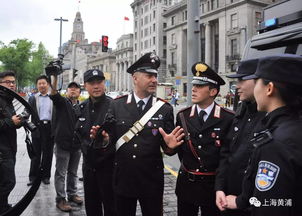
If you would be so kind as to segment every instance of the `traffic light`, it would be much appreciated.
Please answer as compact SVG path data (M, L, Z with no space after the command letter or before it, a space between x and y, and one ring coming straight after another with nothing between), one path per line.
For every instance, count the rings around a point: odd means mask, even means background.
M102 39L102 52L107 52L108 48L108 36L104 36L103 34Z
M73 69L73 82L75 78L78 74L77 73L78 70L77 69Z

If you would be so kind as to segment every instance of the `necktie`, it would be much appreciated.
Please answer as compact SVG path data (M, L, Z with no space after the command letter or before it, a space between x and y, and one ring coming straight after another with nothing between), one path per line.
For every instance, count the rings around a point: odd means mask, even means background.
M201 110L198 115L200 124L201 124L201 127L204 123L204 119L203 118L206 113L204 110Z
M137 104L137 106L139 114L141 114L143 110L143 107L145 104L143 100L140 100Z

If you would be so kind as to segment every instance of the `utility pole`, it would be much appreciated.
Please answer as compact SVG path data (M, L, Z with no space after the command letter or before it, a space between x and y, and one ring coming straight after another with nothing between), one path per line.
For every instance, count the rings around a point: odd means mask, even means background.
M187 3L187 9L188 19L187 23L188 27L187 32L187 104L189 107L192 103L191 104L192 91L191 93L192 86L191 82L192 82L191 68L193 64L197 62L199 59L199 52L200 42L199 44L200 38L199 13L200 7L199 3L200 1L193 0L188 0Z
M53 20L58 21L60 21L60 43L59 50L59 54L63 54L62 51L62 46L61 48L62 42L62 23L63 21L67 22L68 20L67 19L63 19L61 16L60 18L56 18Z

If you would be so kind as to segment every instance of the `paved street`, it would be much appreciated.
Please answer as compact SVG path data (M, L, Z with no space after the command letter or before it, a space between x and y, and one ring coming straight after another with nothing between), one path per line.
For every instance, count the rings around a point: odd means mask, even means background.
M54 174L55 157L54 157L52 169L52 176L50 185L45 185L42 183L35 197L27 209L23 212L22 216L35 216L44 215L48 216L69 215L75 216L86 215L85 213L84 206L80 206L73 205L73 211L70 213L64 213L57 209L55 205L55 193L53 176ZM23 128L18 130L18 149L17 156L16 169L17 183L9 198L10 203L14 204L22 198L29 188L26 184L27 184L28 180L28 175L30 162L29 158L27 154L25 142L25 134ZM168 170L175 174L179 166L179 162L176 156L171 157L164 157L165 165L168 169L165 169L165 179L164 202L164 215L169 216L176 215L176 197L174 193L176 177L169 172ZM83 184L79 180L78 184L79 194L83 198ZM184 105L180 105L175 108L175 112L176 112L184 107ZM78 176L82 176L81 165L78 172ZM141 215L140 213L137 215Z

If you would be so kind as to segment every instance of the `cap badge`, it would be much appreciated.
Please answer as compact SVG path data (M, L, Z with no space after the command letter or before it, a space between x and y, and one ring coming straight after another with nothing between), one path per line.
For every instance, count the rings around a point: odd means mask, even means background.
M158 56L156 54L152 53L150 55L151 62L154 63L155 63L156 60L158 60Z
M206 65L202 64L197 64L195 67L196 72L197 70L196 76L199 76L200 74L200 72L202 72L206 71L208 67Z
M94 76L98 75L98 73L95 69L92 73Z

